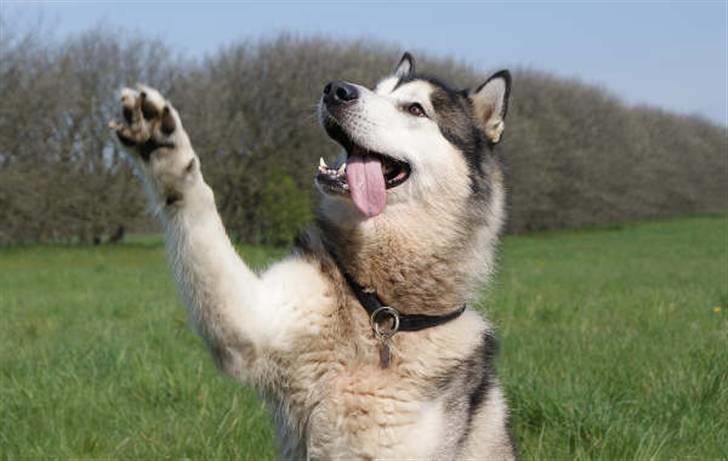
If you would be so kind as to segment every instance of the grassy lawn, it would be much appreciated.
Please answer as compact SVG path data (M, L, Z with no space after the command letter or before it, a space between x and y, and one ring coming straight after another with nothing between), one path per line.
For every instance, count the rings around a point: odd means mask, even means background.
M629 225L621 229L539 234L506 238L501 250L501 271L482 301L501 338L499 370L513 409L514 431L524 459L611 459L728 458L728 216ZM274 459L273 431L266 410L253 394L218 374L198 338L191 333L171 283L161 247L155 241L142 240L116 247L21 247L0 250L0 458ZM283 251L240 248L248 262L259 267Z

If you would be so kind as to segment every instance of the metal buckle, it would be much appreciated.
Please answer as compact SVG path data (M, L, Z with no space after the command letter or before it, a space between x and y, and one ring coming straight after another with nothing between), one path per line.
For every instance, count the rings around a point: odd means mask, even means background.
M398 332L400 324L400 313L395 309L388 306L383 306L376 309L370 316L370 323L376 336L380 338L385 339L392 337ZM387 320L387 316L393 318L393 325L388 331L380 328L380 324Z

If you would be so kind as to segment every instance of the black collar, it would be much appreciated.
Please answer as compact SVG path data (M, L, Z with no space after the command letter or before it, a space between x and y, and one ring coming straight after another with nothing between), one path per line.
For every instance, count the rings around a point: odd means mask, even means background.
M399 331L418 331L444 324L459 317L465 310L468 305L464 304L459 308L444 315L409 314L402 314L395 308L383 303L374 290L368 289L359 284L344 268L332 248L324 241L323 246L345 279L351 290L359 302L369 315L370 324L376 336L382 339L390 338Z
M444 324L459 317L467 307L464 303L459 309L443 315L402 314L396 309L383 303L374 291L363 287L336 262L354 294L359 302L369 314L372 327L378 336L392 336L399 331L417 331ZM389 320L389 326L385 329L381 326Z

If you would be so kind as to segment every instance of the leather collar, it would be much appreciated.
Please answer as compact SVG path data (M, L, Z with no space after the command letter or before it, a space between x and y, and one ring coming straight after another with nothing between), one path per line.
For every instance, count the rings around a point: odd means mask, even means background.
M377 335L391 336L400 331L418 331L444 324L459 317L465 310L467 306L464 304L456 310L442 315L408 314L402 314L397 309L382 302L374 290L366 289L357 282L339 265L341 271L354 295L370 316L370 322ZM381 325L389 319L390 326L388 330L381 330Z

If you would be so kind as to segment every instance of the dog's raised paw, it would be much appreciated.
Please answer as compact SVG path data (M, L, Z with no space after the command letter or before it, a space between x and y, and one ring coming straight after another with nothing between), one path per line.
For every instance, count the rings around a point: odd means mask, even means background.
M171 104L155 89L142 85L137 85L136 89L126 88L122 89L120 99L123 121L110 121L109 126L115 133L120 142L130 151L137 154L143 161L149 161L150 157L154 152L164 148L169 149L175 148L180 140L178 135L181 130L181 126L178 114Z

